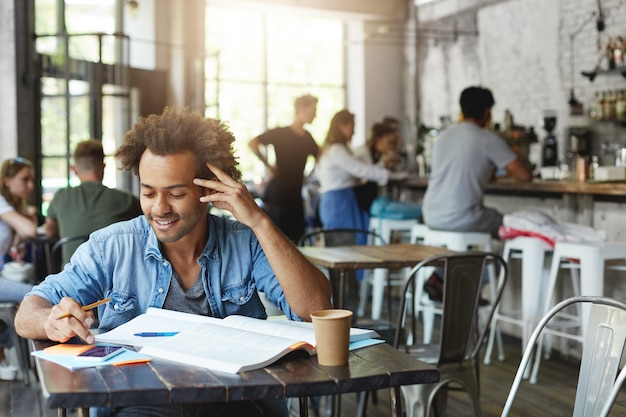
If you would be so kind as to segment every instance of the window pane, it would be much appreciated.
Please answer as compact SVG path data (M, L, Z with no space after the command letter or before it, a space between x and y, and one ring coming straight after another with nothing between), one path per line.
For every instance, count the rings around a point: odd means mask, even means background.
M236 9L228 9L212 6L208 6L206 17L206 48L207 54L219 53L220 74L223 80L252 81L263 81L264 66L263 25L262 15L255 11L244 11Z
M323 140L331 117L345 105L344 61L344 45L343 22L335 19L313 18L306 16L281 13L269 13L256 9L230 8L208 5L206 18L205 101L205 114L209 117L217 117L229 123L237 141L235 146L245 180L259 181L264 177L265 167L246 145L250 139L259 135L269 128L290 125L294 117L294 101L296 97L309 93L319 97L317 117L311 125L306 127L320 144Z
M69 121L70 143L69 147L71 154L79 142L90 138L90 116L89 105L90 101L88 96L70 97L70 117Z
M115 29L115 15L114 10L115 0L65 0L65 21L67 32L71 34L96 33L114 33Z
M35 0L35 33L39 35L44 34L52 34L57 32L57 17L56 8L57 0Z
M43 97L41 101L41 130L42 152L44 156L65 156L67 153L65 132L67 131L67 122L65 105L66 101L65 97Z
M68 160L64 157L43 157L42 162L42 215L47 216L47 208L55 193L60 189L68 186L67 174L69 170Z
M221 83L220 92L220 118L227 123L236 140L234 145L235 155L239 158L240 168L245 180L252 180L256 170L255 165L260 162L248 149L247 142L264 130L263 99L263 86L258 84L226 83Z
M288 16L281 14L269 14L267 27L268 37L267 45L268 81L279 83L292 83L304 85L330 85L341 86L343 82L343 30L341 21L297 16Z

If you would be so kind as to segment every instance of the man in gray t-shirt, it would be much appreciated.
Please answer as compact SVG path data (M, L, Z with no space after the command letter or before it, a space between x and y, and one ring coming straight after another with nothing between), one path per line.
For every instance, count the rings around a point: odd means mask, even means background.
M443 132L434 144L431 163L432 171L423 202L424 221L430 228L443 230L487 232L497 237L499 227L502 223L502 214L494 209L483 206L484 189L493 178L496 169L503 168L510 177L524 181L530 181L532 177L530 170L501 137L485 128L491 118L491 109L495 102L492 93L487 89L480 87L469 87L461 93L460 103L464 119Z

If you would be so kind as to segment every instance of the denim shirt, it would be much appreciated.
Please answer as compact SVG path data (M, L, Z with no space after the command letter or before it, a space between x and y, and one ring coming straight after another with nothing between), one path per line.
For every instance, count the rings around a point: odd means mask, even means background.
M92 233L88 241L80 246L60 273L49 276L28 294L41 296L53 304L58 304L63 296L70 296L83 306L107 297L111 298L110 302L98 307L99 327L100 331L108 331L147 311L149 307L162 308L172 277L172 266L160 251L158 239L143 215L131 220L117 223ZM258 294L260 290L292 320L302 320L291 309L262 249L254 233L245 225L227 218L208 215L208 237L206 245L198 260L205 293L214 317L221 318L235 314L264 319L267 315Z

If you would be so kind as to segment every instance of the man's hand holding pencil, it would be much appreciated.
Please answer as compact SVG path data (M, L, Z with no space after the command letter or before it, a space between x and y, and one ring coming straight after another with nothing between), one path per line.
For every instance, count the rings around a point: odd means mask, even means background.
M95 338L89 330L95 319L92 309L111 300L108 298L104 299L85 306L83 306L70 297L64 297L59 304L52 307L44 327L49 339L54 341L65 342L73 337L77 336L89 344L94 343Z

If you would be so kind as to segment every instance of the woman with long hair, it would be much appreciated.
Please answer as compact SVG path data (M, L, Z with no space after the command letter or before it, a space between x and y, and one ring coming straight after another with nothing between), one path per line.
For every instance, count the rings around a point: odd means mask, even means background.
M24 255L24 244L27 238L37 236L37 225L35 217L28 212L26 199L33 189L33 168L31 163L24 158L16 157L4 161L1 166L0 177L0 254L6 255L10 247L12 259L22 260Z
M20 261L24 258L26 246L26 238L37 235L37 226L35 218L27 213L26 197L33 191L33 179L32 164L24 158L16 157L4 161L0 169L0 270L4 267L4 262L12 259ZM31 291L32 285L0 277L0 302L20 302L27 292ZM11 338L6 324L0 321L0 365L4 360L4 346L11 346Z
M354 133L355 122L354 114L345 109L336 113L333 117L325 140L320 151L316 168L316 172L320 185L320 197L319 216L325 229L352 228L367 230L369 226L369 213L361 208L358 203L354 188L363 179L373 181L382 186L390 179L406 177L406 173L394 173L381 166L361 161L353 155L349 145Z

